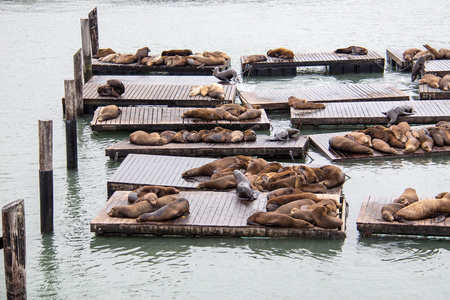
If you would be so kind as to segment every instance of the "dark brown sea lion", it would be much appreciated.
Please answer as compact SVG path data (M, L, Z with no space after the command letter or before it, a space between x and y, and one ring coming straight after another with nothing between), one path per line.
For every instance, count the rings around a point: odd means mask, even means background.
M441 147L445 146L445 142L439 130L435 127L428 127L427 129L431 138L433 139L434 145L434 146Z
M274 211L281 206L290 202L303 199L309 199L315 201L313 202L318 202L322 200L323 199L318 198L315 194L307 192L302 192L300 193L296 193L284 195L273 197L268 200L266 204L266 210L269 211Z
M366 48L358 46L350 46L346 48L339 48L334 51L334 53L340 53L358 55L364 55L368 54L368 50Z
M261 174L273 172L278 172L279 169L283 167L280 162L268 162L264 167L258 174Z
M384 142L388 142L389 140L389 134L386 130L374 127L370 127L363 130L356 130L357 132L361 132L368 135L373 139L373 138L377 138L383 140Z
M111 217L126 218L136 218L145 213L150 212L153 206L147 201L142 201L132 204L112 207L109 213L107 214Z
M137 219L138 222L165 221L170 220L180 217L185 216L189 214L189 203L187 199L181 197L175 201L162 207L157 210L153 212L140 215Z
M432 138L430 137L428 129L422 128L419 130L419 138L420 146L424 151L428 152L432 152L433 150L434 142Z
M216 160L196 168L193 168L183 172L182 177L206 176L211 176L215 170L220 170L225 168L232 164L244 162L250 162L251 158L250 156L236 155L238 156L231 156Z
M115 51L110 48L107 48L103 49L99 49L97 53L91 57L95 58L98 58L107 56L107 55L116 53Z
M339 167L331 165L325 165L320 167L320 168L324 173L324 180L320 183L323 183L328 189L340 186L345 182L345 175Z
M265 190L269 191L273 191L273 190L285 187L296 188L300 185L305 184L305 180L303 176L295 175L292 176L274 181L264 181L262 182L262 186Z
M238 120L240 121L245 120L255 119L261 117L262 111L259 109L250 109L238 116Z
M387 221L392 222L394 221L394 216L400 209L404 208L407 204L407 200L403 200L399 202L391 203L387 204L382 207L381 212L382 218Z
M239 198L239 199L246 200L255 200L256 196L252 188L252 186L250 180L239 170L234 170L233 173L235 179L236 189L237 194Z
M180 130L182 131L177 132L172 139L172 142L175 143L186 143L187 141L187 136L189 135L189 131L185 130Z
M232 137L231 132L226 131L223 131L219 132L210 132L205 134L201 136L202 141L206 143L231 143Z
M213 110L204 108L196 108L198 109L189 110L184 112L181 117L184 118L199 118L205 120L222 120L222 116Z
M121 114L122 110L118 107L115 105L109 105L102 108L100 114L97 119L98 122L100 122L116 118Z
M190 131L186 136L186 141L190 143L197 143L202 141L201 137L198 131L193 130L195 131Z
M441 214L446 214L450 213L450 198L446 197L439 199L425 199L411 204L401 209L394 215L394 219L398 221L409 220L417 220L435 217Z
M265 55L261 54L257 54L255 55L250 55L245 59L244 64L249 64L259 62L266 61L267 59L267 57Z
M276 212L257 212L248 217L247 222L248 225L262 225L267 226L289 228L289 227L298 228L311 228L314 226L308 222L299 219L295 219L287 215L275 213Z
M144 131L140 130L139 130L130 134L129 141L130 143L138 145L143 145L156 146L163 145L164 141L160 138L160 134L157 132L148 133Z
M178 194L179 190L173 187L167 187L155 185L150 185L152 186L146 185L148 186L143 186L136 189L129 193L128 197L128 201L130 202L134 202L145 195L149 193L154 193L158 197L162 197L168 195L174 194Z
M293 59L294 57L294 52L291 50L286 48L280 47L278 48L272 49L267 52L267 56L280 58L287 59Z
M450 145L450 130L444 127L436 127L439 132L441 136L444 141L445 145Z
M419 58L417 60L414 64L412 71L411 77L411 81L414 82L418 75L419 75L420 71L423 67L426 61L427 60L432 59L433 55L429 54L422 56Z
M300 200L295 200L288 203L284 204L277 208L274 212L284 214L289 215L293 208L300 208L305 205L314 205L315 203L313 200L309 199L298 199Z
M253 129L249 128L243 132L244 138L243 136L243 141L256 141L257 137L257 135L255 131Z
M101 85L97 88L97 92L99 96L106 97L112 97L116 98L120 97L120 94L117 93L114 88L107 84L103 84L105 85Z
M177 55L182 56L188 56L193 54L192 50L188 49L173 49L171 50L166 50L161 52L161 56L173 56Z
M281 188L270 192L270 193L267 194L267 200L269 200L276 197L287 195L298 194L302 194L304 193L302 190L293 188Z
M430 87L438 89L440 86L440 82L442 78L438 76L436 76L432 74L426 74L422 76L423 77L419 80L419 84L428 84Z
M116 79L109 79L108 81L107 79L107 84L113 88L119 95L122 95L125 91L125 87L123 83L120 80Z
M416 48L409 48L403 52L403 57L405 61L410 62L417 53L421 51L420 49Z
M135 61L141 64L141 62L143 58L148 56L148 52L150 52L150 49L148 47L144 47L139 49L138 49L134 56L135 57Z
M161 131L160 137L163 142L163 144L166 144L171 143L174 137L177 133L178 132L167 130L162 132Z
M331 148L339 150L345 152L353 153L368 154L373 154L373 150L368 147L361 144L351 139L344 136L334 136L336 137L331 137L329 140L329 144Z
M327 215L327 210L326 206L320 206L313 209L311 215L312 220L313 218L313 224L325 229L333 229L341 227L343 225L343 221L340 218Z
M439 82L439 88L442 90L446 91L450 90L450 74L446 74Z

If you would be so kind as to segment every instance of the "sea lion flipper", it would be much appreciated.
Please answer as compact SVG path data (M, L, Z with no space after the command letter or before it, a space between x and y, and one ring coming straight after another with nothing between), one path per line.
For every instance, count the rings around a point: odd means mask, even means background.
M441 214L435 217L435 221L436 223L440 223L446 220L446 217L447 219L448 214Z

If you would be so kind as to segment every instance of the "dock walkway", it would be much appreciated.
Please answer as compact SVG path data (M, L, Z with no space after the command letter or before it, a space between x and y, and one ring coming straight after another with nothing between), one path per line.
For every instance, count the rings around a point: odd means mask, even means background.
M366 236L370 236L374 234L403 235L434 236L450 236L450 218L447 217L444 222L437 223L435 218L431 218L414 221L409 221L409 223L389 222L384 220L381 215L381 208L386 204L392 203L395 197L379 196L366 196L363 202L356 222L357 224L357 230ZM435 197L427 197L429 199ZM421 197L421 200L426 198Z
M218 126L234 130L245 130L257 125L259 126L258 130L266 130L270 128L270 122L263 108L261 117L249 120L236 121L218 120L204 120L197 118L181 118L182 114L186 111L194 109L196 107L163 107L141 106L139 107L119 107L123 111L117 118L101 122L98 121L98 117L103 107L98 107L95 111L90 126L93 131L120 131L118 130L129 131L141 130L150 131L160 131L169 130L178 131L183 129L192 130L211 129Z
M347 125L355 126L356 125L372 125L379 124L386 125L389 119L382 113L394 107L402 105L409 105L415 110L415 114L407 116L399 116L398 121L406 121L410 124L434 124L440 121L450 121L450 100L430 100L428 101L388 101L356 102L326 103L326 109L304 110L296 110L291 107L291 123L297 126L313 126L318 127L322 126L329 127Z
M420 84L419 87L419 99L422 100L433 100L450 99L450 91L445 91L437 88L433 88L431 87L427 84Z
M249 103L253 105L261 105L262 108L269 109L289 109L288 98L292 96L310 101L323 103L336 102L374 101L392 101L409 100L409 96L397 88L387 84L347 84L343 85L312 86L293 89L271 89L259 90L251 92L239 92L239 97L243 103Z
M297 228L281 228L246 224L247 218L256 211L264 211L267 200L267 193L260 193L255 201L239 201L235 192L181 191L179 196L188 199L190 207L190 214L185 217L178 218L174 220L162 222L138 222L133 218L113 218L106 214L115 206L128 204L127 196L129 192L125 191L119 191L114 193L94 219L90 222L91 232L98 234L144 234L167 235L198 236L258 237L321 238L345 238L346 205L344 199L340 199L338 195L318 195L318 197L335 199L343 204L339 214L344 223L341 228L331 229L311 228L307 229Z

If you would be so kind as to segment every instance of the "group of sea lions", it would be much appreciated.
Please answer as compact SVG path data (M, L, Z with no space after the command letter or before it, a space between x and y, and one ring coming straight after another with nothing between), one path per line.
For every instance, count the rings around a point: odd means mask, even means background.
M429 45L422 45L428 50L423 50L416 48L410 48L404 51L403 57L406 62L413 63L414 61L414 65L412 70L411 81L415 80L419 74L420 71L423 67L426 60L443 59L450 59L450 49L442 48L439 51Z
M185 198L176 196L179 192L178 190L172 187L154 186L143 186L129 193L128 200L130 204L112 207L108 214L110 217L125 218L134 218L139 222L152 222L166 221L185 216L189 214L189 201Z
M291 95L288 99L288 102L289 106L294 108L295 109L303 110L304 109L324 109L326 108L325 104L321 103L316 103L312 101L307 101L309 100L299 98L292 96Z
M443 221L450 213L450 193L446 192L438 194L435 198L420 200L415 189L407 187L400 197L397 198L391 203L384 205L381 210L381 214L383 219L390 222L397 221L402 222L406 222L409 220L418 220L437 217L439 221Z
M101 61L106 62L122 64L126 64L137 63L149 66L162 65L173 67L186 66L194 66L199 68L205 66L214 66L227 65L230 59L230 58L226 53L219 51L213 51L211 52L205 51L201 53L194 53L189 49L175 49L162 51L161 53L153 56L149 56L150 49L148 47L144 47L137 50L136 54L123 54L117 53L110 48L105 49L101 49L92 57L97 58Z
M218 105L214 108L198 108L186 111L182 114L181 118L199 118L205 120L218 120L239 121L255 119L261 117L262 111L257 106L253 106L245 104L243 105L228 103L229 104Z
M97 92L99 96L106 97L112 97L117 98L125 92L125 87L123 83L119 80L115 79L109 79L106 84L101 85L97 88Z
M215 99L224 100L225 98L225 93L223 85L218 83L213 83L215 84L201 86L201 85L193 85L189 93L189 96L192 97L199 95L203 96L204 97L208 96Z
M234 170L242 170L244 175L250 180L252 190L263 192L272 191L281 188L292 188L299 189L305 192L320 193L326 193L328 189L340 186L345 182L345 175L340 168L332 165L327 165L319 167L309 167L305 165L291 166L284 167L278 162L268 162L262 158L251 158L250 156L239 155L235 156L231 156L216 160L196 168L190 169L182 173L182 178L189 178L199 176L207 176L211 179L199 183L196 189L205 190L226 190L236 188L236 182L234 174Z
M419 80L419 84L428 84L430 87L440 89L445 91L449 91L450 89L450 74L448 74L443 77L438 76L431 74L426 74Z
M434 146L442 147L446 145L450 145L450 123L446 121L442 121L433 126L411 129L407 122L401 122L397 125L392 125L388 128L381 125L376 125L363 130L356 130L342 136L337 136L329 138L329 143L330 147L344 152L366 154L373 154L372 148L382 152L396 155L398 152L395 148L401 149L403 153L413 153L420 148L427 152L432 152Z
M182 130L178 132L167 130L160 133L156 132L148 133L142 130L136 131L130 134L129 141L130 143L138 145L144 145L155 146L164 145L170 143L197 143L201 142L210 143L236 143L256 140L256 132L251 128L244 131L225 129L221 127L216 127L210 130L204 129L197 131L193 130L193 131Z

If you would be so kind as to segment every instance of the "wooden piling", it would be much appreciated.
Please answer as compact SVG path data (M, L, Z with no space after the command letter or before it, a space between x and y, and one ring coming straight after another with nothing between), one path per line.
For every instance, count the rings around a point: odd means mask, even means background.
M52 161L53 147L52 120L44 120L46 121L39 120L39 175L40 197L40 210L41 232L53 232L53 176Z
M2 220L4 263L7 299L27 299L26 284L26 253L24 200L20 199L5 205L2 209Z
M89 20L90 32L91 44L92 54L96 54L98 52L99 48L98 26L97 10L96 6L88 15Z
M91 51L91 47L90 30L89 19L80 19L81 25L81 32L82 46L83 62L83 66L84 82L86 83L92 76L92 72Z
M84 112L83 97L83 75L82 62L81 47L75 54L73 57L74 70L75 90L75 106L76 116L82 116Z
M75 80L64 80L65 95L66 133L66 149L67 169L77 169L77 130L75 114Z

